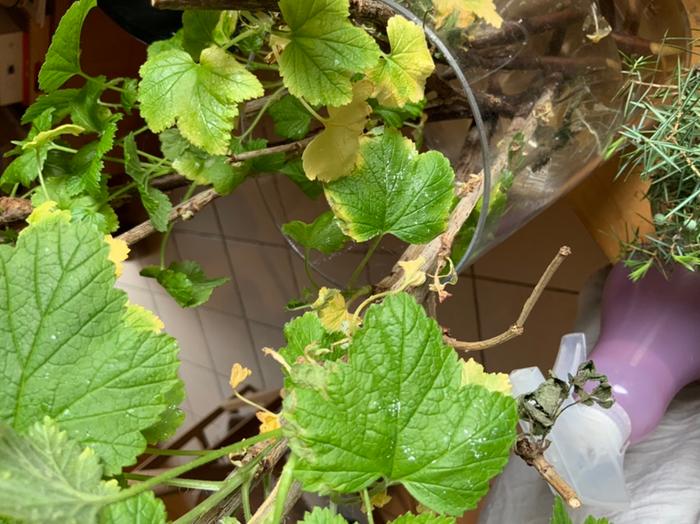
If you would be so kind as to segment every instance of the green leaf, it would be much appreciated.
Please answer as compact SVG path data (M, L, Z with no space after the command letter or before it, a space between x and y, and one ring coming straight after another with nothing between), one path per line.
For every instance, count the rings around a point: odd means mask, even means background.
M45 111L49 109L53 109L53 123L59 122L69 114L71 110L72 104L81 89L60 89L47 94L40 95L26 110L21 119L21 124L27 124L32 122L40 116Z
M168 406L165 411L161 413L159 420L153 425L145 429L142 433L149 443L154 444L165 441L172 437L185 420L185 413L179 408L185 399L184 383L179 382L176 386L164 395L164 399ZM144 319L147 324L150 319Z
M143 206L147 212L154 227L158 231L163 232L167 230L169 222L169 215L173 205L167 195L149 184L148 174L143 167L138 157L138 152L135 140L131 132L124 140L124 144L125 172L136 182Z
M48 108L41 115L34 119L32 126L25 140L18 143L17 147L8 154L20 154L7 167L3 173L1 181L3 184L12 185L19 183L29 188L43 170L49 149L49 144L43 141L36 147L28 148L24 148L24 145L33 141L41 134L51 129L52 123L52 116L53 108Z
M437 512L458 515L475 506L488 489L489 482L505 465L516 436L517 413L514 399L477 385L461 385L461 364L455 352L444 344L441 329L409 295L402 293L369 308L362 327L354 336L348 351L348 363L340 361L325 365L301 364L293 367L283 407L284 431L298 460L294 473L307 490L323 493L334 491L344 493L360 491L382 478L390 485L400 483L422 504ZM295 381L296 375L316 368L318 386L301 385Z
M80 41L82 26L90 10L96 6L97 0L80 0L73 3L61 19L55 32L38 77L40 87L42 91L49 93L59 88L67 81L74 76L81 73L80 60Z
M550 522L550 524L572 524L572 522L568 515L563 502L561 498L557 496L555 498L552 515Z
M92 196L97 197L104 192L102 176L102 170L104 166L103 158L105 154L113 149L114 145L114 141L117 131L117 122L120 118L120 115L116 115L110 122L105 125L98 140L89 143L81 148L74 156L71 161L72 173L76 176L79 181L79 187Z
M183 48L190 53L194 60L198 60L202 50L214 44L224 47L229 40L237 25L238 15L237 11L199 10L188 10L183 13Z
M312 117L306 109L295 96L287 95L274 103L269 107L268 111L274 123L274 130L276 134L284 138L294 140L298 140L304 138L308 134Z
M351 75L366 71L377 63L380 51L374 40L363 29L353 26L349 19L349 0L318 0L303 2L296 0L280 0L279 5L284 19L289 26L288 41L279 59L280 71L286 87L292 95L305 98L312 104L339 106L349 103L352 98Z
M347 524L346 519L329 508L322 508L317 506L310 512L305 512L303 518L299 523L304 524Z
M308 312L303 315L292 320L284 325L284 334L288 345L280 349L279 353L290 364L296 363L298 359L303 358L308 354L319 360L336 360L345 354L345 349L338 345L331 349L332 344L345 336L339 332L333 333L327 332L316 312Z
M130 113L136 104L138 96L138 80L131 78L123 78L120 96L120 102L127 113Z
M106 474L112 474L129 464L145 449L146 441L141 432L159 421L161 415L167 408L166 394L178 384L177 345L173 339L138 325L127 314L125 292L115 289L115 266L108 258L110 249L102 234L91 225L68 223L60 212L34 222L19 235L16 248L0 245L0 278L4 283L0 291L0 368L2 375L0 382L0 419L9 423L19 432L48 415L82 445L92 447L105 464Z
M83 88L79 90L75 97L71 102L71 119L73 123L91 131L98 132L103 132L108 124L114 120L111 111L99 103L101 96L105 90L105 78L101 77L98 81L88 80Z
M454 174L448 160L438 151L418 154L412 142L394 130L386 130L382 136L362 138L356 169L352 175L326 185L326 197L344 232L358 242L365 241L377 236L389 233L409 243L419 244L428 242L445 230L454 193L453 186Z
M408 103L400 108L391 108L380 105L375 102L373 105L371 100L370 102L373 107L373 114L381 118L384 122L387 125L398 129L402 127L406 121L415 120L421 117L425 104L425 100L423 100L418 103Z
M311 199L315 199L319 197L323 191L323 187L317 180L309 180L304 171L302 160L297 158L292 160L283 166L280 170L280 172L287 176L293 183L297 185L302 192Z
M436 515L435 513L425 512L417 515L409 513L400 516L391 522L390 524L455 524L456 521L453 517Z
M113 209L101 199L81 193L76 194L72 189L72 176L54 176L46 179L45 185L48 195L48 199L56 203L58 209L70 211L71 215L71 220L77 223L81 222L93 225L105 235L116 231L119 225L118 217ZM43 191L36 191L32 196L32 203L35 208L47 201Z
M164 503L159 499L157 499L152 491L146 491L134 497L129 498L123 501L109 505L100 512L99 517L99 524L164 524L167 520L167 516Z
M150 278L155 278L176 301L181 307L196 307L208 301L215 288L223 285L229 281L229 277L223 278L209 279L196 261L180 261L171 263L169 267L163 268L156 266L147 266L141 270L141 275Z
M187 51L173 49L150 56L140 70L142 79L139 89L139 97L141 113L152 131L158 133L176 123L183 136L196 146L212 154L227 154L235 118L238 114L237 104L243 101L262 96L264 90L258 79L248 71L230 54L218 47L210 47L202 51L199 63L195 63Z
M201 185L212 185L219 194L224 195L231 193L246 177L248 170L232 165L227 155L210 155L203 150L194 146L182 136L177 129L168 129L160 134L161 149L166 159L170 160L174 169L188 179Z
M29 427L26 435L20 435L11 427L4 423L0 425L0 515L27 522L66 524L88 524L96 521L98 509L110 502L119 489L115 481L102 481L103 468L93 450L82 446L76 441L69 438L65 431L61 431L54 421L46 418L41 422L37 422Z
M349 175L355 166L360 145L360 140L367 122L368 117L371 112L371 107L366 101L372 92L373 86L369 81L361 81L353 85L353 97L350 103L341 107L328 107L329 117L323 120L324 129L311 141L305 149L302 156L304 169L307 177L325 182L331 181Z
M339 227L332 212L327 211L314 220L311 224L307 224L301 221L293 221L283 225L282 228L283 233L304 247L309 249L313 249L328 255L336 252L342 249L349 240Z
M404 106L408 103L417 103L424 99L425 81L432 73L435 67L422 28L401 16L397 15L389 19L387 27L387 33L391 46L391 54L381 56L379 64L367 75L376 85L375 96L381 105L395 108Z

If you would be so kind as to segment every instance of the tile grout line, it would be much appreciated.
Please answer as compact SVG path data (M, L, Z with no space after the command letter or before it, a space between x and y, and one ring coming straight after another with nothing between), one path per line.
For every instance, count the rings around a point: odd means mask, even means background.
M217 372L217 367L212 355L211 349L207 340L205 328L198 308L195 308L195 312L198 324L200 328L203 340L202 341L207 353L208 360L211 367L210 369L216 376ZM177 235L172 235L171 239L174 245L176 254L181 261L182 259L181 252L177 240ZM216 386L220 393L219 397L223 401L227 396L222 387L219 380L216 380Z
M236 275L235 267L226 241L226 237L223 233L223 227L217 205L222 201L214 202L214 217L220 234L217 238L221 241L225 252L226 260L231 276L234 281L236 294L240 308L243 314L243 318L251 347L253 351L253 356L262 384L264 390L268 387L262 369L258 355L258 351L255 342L248 313Z
M297 296L301 296L302 290L301 284L294 269L294 266L292 258L292 250L291 246L287 245L287 256L289 269L296 288ZM289 222L289 217L281 195L277 178L274 178L272 182L274 186L280 205L285 222ZM258 184L258 188L260 191L262 197L262 190ZM279 234L282 234L281 230Z

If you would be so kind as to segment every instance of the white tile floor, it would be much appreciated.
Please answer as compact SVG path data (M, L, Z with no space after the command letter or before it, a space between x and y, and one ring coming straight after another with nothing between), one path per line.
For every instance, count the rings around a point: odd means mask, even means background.
M260 351L266 345L277 349L284 344L282 326L294 315L284 310L287 300L297 297L308 283L301 259L285 242L262 200L254 181L249 181L232 196L219 200L195 218L176 227L168 249L168 260L193 259L200 262L210 277L228 276L232 281L215 291L209 303L195 310L180 308L155 281L138 276L140 267L158 262L158 239L138 248L126 266L118 285L128 292L132 301L155 311L163 319L167 331L180 341L182 362L180 373L186 385L187 399L183 405L188 417L183 429L189 427L212 410L231 394L228 379L231 365L237 361L253 370L250 384L262 389L280 388L282 380L278 365ZM550 365L560 337L573 326L576 308L576 294L584 278L606 261L576 217L564 204L551 209L483 258L450 289L454 296L439 308L439 321L461 340L475 340L493 335L507 328L516 317L526 296L555 251L563 242L573 246L574 254L566 263L536 308L526 327L526 334L503 346L474 356L485 363L487 369L507 371L516 367L538 365L545 369ZM312 219L322 206L314 202L306 212L300 202L306 197L286 186L275 195L284 205L282 217ZM357 250L336 257L321 266L328 276L344 282L364 254ZM393 260L388 252L380 252L363 276L375 282L388 272ZM315 278L323 285L332 284L316 274ZM388 243L388 249L397 250L401 248Z

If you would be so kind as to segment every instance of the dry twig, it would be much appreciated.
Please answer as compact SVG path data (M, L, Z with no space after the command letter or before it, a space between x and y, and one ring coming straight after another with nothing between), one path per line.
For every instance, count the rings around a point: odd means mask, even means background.
M559 267L566 257L571 254L571 249L564 245L550 263L536 285L525 303L519 316L515 323L509 327L506 331L494 337L482 341L470 342L463 342L448 336L444 337L445 342L454 348L461 351L474 351L487 349L504 343L524 333L524 325L538 300Z

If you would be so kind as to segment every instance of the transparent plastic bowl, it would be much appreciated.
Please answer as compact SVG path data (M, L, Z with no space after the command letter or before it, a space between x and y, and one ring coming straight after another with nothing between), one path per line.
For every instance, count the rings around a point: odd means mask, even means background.
M437 75L441 78L442 98L428 100L428 107L442 106L449 108L425 126L425 148L443 151L457 169L468 155L472 173L484 172L484 194L480 209L470 218L453 256L455 264L462 268L525 224L581 181L601 162L601 154L612 138L620 120L619 101L615 97L623 82L618 51L614 39L604 36L610 27L593 0L496 0L496 9L503 22L499 29L477 18L462 28L454 25L456 14L440 20L426 10L433 3L428 0L381 1L393 11L423 26L438 63ZM323 205L283 205L284 196L273 180L259 180L259 185L277 224L296 219L311 220L323 210ZM311 265L332 282L341 283L348 276L339 270L338 257L348 255L341 253L329 257L312 254ZM380 249L387 270L404 248L396 239L386 239ZM503 149L509 150L507 162L503 161Z

